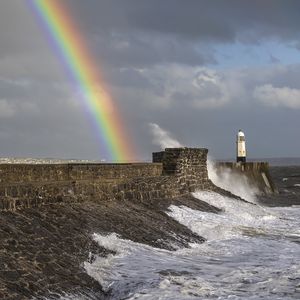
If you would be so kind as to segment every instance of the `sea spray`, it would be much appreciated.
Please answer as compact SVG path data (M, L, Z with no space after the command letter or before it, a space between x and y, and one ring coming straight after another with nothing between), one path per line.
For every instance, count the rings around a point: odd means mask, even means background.
M247 232L253 234L263 233L266 229L264 225L268 225L270 221L274 220L278 218L265 208L238 200L233 198L227 197L214 192L206 191L200 191L193 194L195 198L221 209L222 213L206 213L183 206L178 207L174 205L170 206L167 213L179 222L189 228L194 232L204 237L209 241L214 240L221 240L233 238L241 235Z
M134 291L138 290L145 285L148 288L157 286L160 282L160 275L156 271L162 263L167 263L174 264L174 268L176 262L173 256L174 252L156 248L124 239L113 233L105 236L98 234L94 234L94 240L98 242L98 244L110 250L116 251L116 255L110 255L106 258L98 257L92 262L85 262L84 266L88 274L98 281L106 292L110 292L113 299L119 299L128 296L129 291ZM139 269L143 263L143 270Z
M239 298L257 299L251 295L259 293L267 300L271 290L277 295L276 299L293 299L288 297L297 293L298 286L295 281L300 274L299 262L295 261L293 257L300 257L300 251L298 245L294 241L300 236L299 223L300 210L293 210L291 217L288 209L267 209L212 192L198 192L193 195L223 210L220 214L203 212L186 207L171 205L166 213L195 232L209 239L205 244L191 244L189 249L178 249L176 252L158 249L121 238L115 234L106 235L94 234L94 238L101 246L117 252L115 256L111 255L106 258L98 258L92 262L86 262L85 267L88 273L100 282L113 299L212 299L216 298L225 299L235 295Z
M233 173L231 169L227 168L222 168L222 170L217 170L216 163L212 158L208 158L207 165L208 175L211 181L216 185L250 202L254 203L258 202L257 201L256 197L259 193L258 189L250 184L246 176L242 174L237 174Z
M234 295L236 299L257 299L258 293L262 299L296 299L300 292L298 279L300 275L300 266L299 262L300 252L298 244L285 238L285 234L290 230L297 230L299 223L300 210L294 208L292 217L289 216L290 210L269 209L285 216L289 222L284 222L280 225L281 219L275 218L262 221L269 231L269 235L254 235L250 236L244 235L242 231L236 232L230 237L225 235L225 239L220 235L218 239L211 240L203 244L192 244L190 249L180 249L174 252L154 248L122 239L114 234L106 236L95 234L94 237L101 246L105 245L112 250L118 250L117 255L105 265L102 260L96 260L90 264L85 264L86 269L93 267L109 284L111 299L179 299L183 300L198 299L229 299ZM218 223L221 219L213 219L216 214L211 214L195 211L190 214L186 214L181 221L194 223L198 221L201 215L207 214L207 220L210 214L213 222ZM281 236L273 235L278 226L282 228ZM230 219L225 206L224 219ZM253 222L253 228L261 224ZM220 231L224 230L221 225Z
M227 168L222 168L222 170L218 170L216 166L216 162L210 157L208 157L207 164L208 176L211 181L216 185L248 201L253 203L257 203L257 199L256 196L260 193L258 189L254 186L250 184L248 179L245 175L241 174L235 174L231 169ZM180 147L184 147L178 140L173 137L171 133L161 128L158 124L154 123L148 123L152 135L154 144L160 146L163 151L165 148Z
M103 284L105 290L110 292L112 299L201 299L228 299L233 297L237 299L257 299L257 294L264 299L296 299L300 294L300 286L296 279L300 277L300 251L299 247L300 239L300 208L286 209L264 208L256 204L248 203L213 192L205 191L197 191L193 195L203 201L220 209L221 213L212 213L195 210L188 207L171 205L166 212L170 216L196 233L206 238L208 242L201 244L190 244L190 249L179 249L175 252L157 249L149 246L122 239L115 234L105 235L94 234L94 239L102 246L108 249L116 251L117 255L104 258L98 258L92 262L85 263L85 268L89 274ZM242 180L241 184L245 192L247 188Z
M180 142L179 142L167 131L163 129L157 124L153 123L149 123L149 127L153 136L153 143L156 145L160 146L163 151L166 148L174 148L183 147Z

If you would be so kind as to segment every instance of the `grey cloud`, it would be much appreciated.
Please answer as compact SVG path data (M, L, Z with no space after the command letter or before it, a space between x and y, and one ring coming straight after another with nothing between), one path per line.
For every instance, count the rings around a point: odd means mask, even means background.
M32 83L30 88L18 88L11 82L2 83L0 87L2 92L5 84L7 90L14 90L14 92L6 93L9 97L0 100L0 120L1 156L22 156L75 157L96 157L100 158L100 151L98 147L97 135L91 131L92 126L84 115L84 108L75 94L63 84L55 83L36 82Z
M282 88L275 87L271 84L267 84L260 86L256 87L253 94L255 98L262 102L263 103L268 106L275 107L287 107L293 109L300 109L300 89L294 89L287 87L280 87Z
M214 50L204 43L200 44L195 44L191 42L185 42L175 37L167 37L160 34L154 34L147 32L142 32L130 33L126 33L93 35L91 46L96 57L103 63L108 63L110 68L115 67L123 68L130 67L139 67L139 68L155 64L178 63L193 65L216 64L216 61L214 57Z
M299 0L254 0L250 1L232 0L221 1L188 0L65 0L64 2L78 25L101 68L102 74L139 148L140 159L150 158L150 151L156 150L151 141L148 123L156 123L175 135L184 145L209 147L216 157L230 157L234 155L234 137L237 129L241 127L247 134L250 156L267 156L298 155L300 147L300 142L292 137L299 135L299 111L281 105L271 108L263 103L253 92L261 87L271 86L268 95L278 94L278 103L282 104L282 90L299 91L300 65L283 66L277 61L267 67L223 70L211 68L216 62L214 50L221 44L239 41L243 43L263 43L265 39L278 40L286 45L299 46L300 4ZM10 155L70 157L87 158L101 158L97 136L74 87L70 86L61 66L27 6L25 0L2 0L0 7L0 119L1 156ZM292 143L293 147L285 148Z
M18 82L44 78L46 80L65 80L60 71L61 67L50 47L42 29L39 27L36 19L29 8L28 1L20 0L3 0L0 5L0 80L12 80Z
M87 35L87 39L93 50L94 55L104 64L121 68L134 66L139 67L148 66L153 64L174 63L179 63L191 65L199 65L216 64L217 60L214 56L214 48L219 44L239 42L253 44L262 43L265 39L282 41L288 41L291 45L299 43L298 29L300 25L300 3L296 0L283 1L279 0L256 0L250 1L230 0L224 1L208 0L163 0L142 1L138 0L89 0L85 1L75 0L68 0L64 2L78 21L77 26Z
M181 0L154 0L150 1L130 0L90 0L84 2L77 0L73 12L77 14L78 19L88 20L87 23L82 22L81 24L86 30L89 29L94 32L98 32L106 30L119 30L122 32L127 29L134 30L147 31L178 35L187 38L193 38L217 41L232 41L238 37L242 40L257 41L261 38L268 37L278 37L284 39L299 39L298 30L300 23L300 3L296 0L287 0L283 1L279 0L254 0L250 1L230 0L224 1L212 0L208 1L204 0L191 0L187 1ZM69 1L70 4L74 4L75 0Z
M6 99L0 99L0 118L9 118L15 115L15 109L14 105L10 104Z
M238 77L239 73L227 74L221 71L218 72L209 68L199 67L194 67L181 65L167 64L137 71L135 73L135 77L138 83L143 80L143 85L139 86L124 86L118 86L119 92L119 97L126 95L129 98L136 98L143 99L142 105L150 109L168 109L172 106L180 106L183 104L187 107L199 109L220 109L235 99L243 93L243 88L242 83Z
M279 59L271 54L270 55L270 62L274 64L279 64L280 63L280 59Z
M252 92L262 86L270 84L274 86L284 88L289 81L293 84L294 77L300 70L300 65L286 66L269 65L268 67L216 71L207 68L191 67L179 65L175 66L166 65L142 71L140 75L152 82L148 87L144 84L142 88L126 86L114 86L113 90L115 99L121 98L125 103L130 104L124 107L127 118L131 120L131 124L141 124L132 131L140 142L141 153L146 153L153 148L147 126L142 126L142 124L156 123L175 135L184 145L209 147L214 156L226 158L234 156L234 137L238 128L242 128L246 131L249 141L251 141L249 154L253 157L292 155L296 156L296 149L300 149L300 142L293 139L289 141L293 134L297 134L295 130L299 127L298 115L288 104L283 105L283 98L278 98L278 104L272 110ZM293 150L285 148L285 144L293 142ZM196 79L197 85L204 85L204 90L199 90L194 85ZM198 105L203 99L211 105ZM287 84L289 92L292 87ZM275 145L270 151L270 145ZM209 87L205 89L208 81ZM279 134L271 134L275 131ZM287 108L282 111L281 107ZM223 97L227 101L222 101ZM276 139L280 137L281 141Z

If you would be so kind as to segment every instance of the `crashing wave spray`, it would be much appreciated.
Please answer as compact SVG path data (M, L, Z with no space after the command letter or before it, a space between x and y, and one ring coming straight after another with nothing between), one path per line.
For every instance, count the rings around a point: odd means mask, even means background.
M153 136L153 143L160 146L163 150L166 148L173 148L184 147L174 138L173 138L169 132L162 129L158 124L154 123L149 123L149 125L151 132Z
M216 185L252 203L256 203L256 196L259 192L258 189L250 185L246 176L234 174L230 169L217 170L215 163L211 158L208 158L207 165L209 179ZM153 143L160 146L163 150L166 148L179 147L183 147L181 143L177 140L167 131L161 128L158 124L154 123L149 123L150 130L153 136Z
M266 214L260 207L211 192L203 192L196 195L200 199L221 208L224 212L219 214L197 211L184 206L178 207L173 205L168 209L168 214L194 231L208 237L208 242L201 244L192 244L190 249L180 249L174 252L155 248L128 240L121 239L117 234L104 235L100 234L94 234L94 240L101 246L117 253L114 256L110 255L106 258L98 257L92 262L86 262L84 266L89 275L99 281L110 294L110 299L159 299L163 300L176 299L186 300L197 299L228 299L233 295L240 295L239 299L257 299L252 297L253 293L261 295L263 299L274 299L269 297L270 290L274 291L274 295L285 295L276 299L296 299L285 296L289 293L293 295L298 285L299 271L299 262L294 258L299 256L299 246L284 238L287 232L294 232L299 234L299 209L294 216L285 215L281 208L279 212L287 217L286 221Z
M208 175L211 181L216 185L252 203L256 203L256 197L259 193L258 189L250 184L246 176L239 174L235 174L231 170L227 168L223 168L222 171L217 170L215 162L210 158L209 157L207 163Z
M210 241L215 240L222 240L235 237L240 236L246 232L251 233L265 231L265 224L268 224L270 220L274 220L275 216L265 209L257 205L253 205L236 199L221 195L215 192L207 191L199 191L192 194L198 199L220 209L222 212L217 214L194 210L188 207L171 205L167 214L172 217L180 223L186 226L196 233Z

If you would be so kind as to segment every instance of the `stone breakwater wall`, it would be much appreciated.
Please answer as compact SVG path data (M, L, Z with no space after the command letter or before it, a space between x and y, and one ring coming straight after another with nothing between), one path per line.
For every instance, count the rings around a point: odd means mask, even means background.
M111 164L109 163L105 164L89 163L85 164L79 163L73 164L47 164L49 165L39 164L34 165L28 164L0 164L0 184L36 182L49 181L65 181L76 180L107 179L123 179L135 177L152 177L161 175L162 169L161 164L143 163L133 163Z
M153 153L153 163L107 164L56 164L40 165L18 164L0 164L0 210L13 211L20 209L60 202L82 202L86 200L101 201L114 201L133 200L145 202L151 201L156 198L174 198L193 191L197 189L212 190L216 188L208 178L206 161L208 149L199 148L167 148L164 152Z
M238 162L240 163L234 162L220 162L216 164L217 170L221 176L224 171L228 170L234 174L237 174L241 176L246 176L247 180L250 185L256 188L261 192L267 194L277 193L277 190L274 184L269 171L269 164L266 162L250 162L244 163Z

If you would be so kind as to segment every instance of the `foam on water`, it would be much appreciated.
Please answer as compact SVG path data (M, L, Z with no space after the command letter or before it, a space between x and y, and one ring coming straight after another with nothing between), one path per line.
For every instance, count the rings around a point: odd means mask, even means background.
M121 284L129 285L131 281L127 282L127 279L131 271L131 276L137 275L141 279L147 279L147 272L151 272L153 269L153 265L149 266L145 265L143 274L138 274L140 270L140 257L142 253L144 259L150 260L154 252L155 252L157 256L162 255L164 256L167 251L163 250L155 249L149 246L122 239L114 233L106 236L94 234L94 240L98 242L98 244L105 248L116 252L116 255L109 255L107 258L97 257L93 263L85 262L84 266L88 274L99 281L105 291L107 291L113 287L115 290ZM137 270L136 275L134 270Z
M211 242L210 249L222 248L222 251L207 251L207 244L204 252L199 244L198 249L178 251L174 253L155 249L149 249L138 244L136 246L125 240L120 240L122 245L128 243L134 247L125 255L116 256L114 261L110 261L110 266L103 267L102 263L95 262L98 272L111 280L112 299L215 299L230 299L235 295L234 299L256 299L260 298L267 299L296 299L300 294L300 287L297 281L300 275L299 254L299 249L290 243L279 241L270 241L266 244L262 239L255 238L237 239L221 243ZM97 240L102 240L99 235Z
M209 192L199 192L194 195L204 201L221 208L223 212L219 214L200 212L183 206L177 207L172 205L167 213L193 231L207 238L208 242L201 244L192 244L190 249L181 249L174 252L157 249L145 245L122 239L115 234L106 236L95 234L94 238L101 246L116 251L116 255L105 258L98 257L93 263L85 262L85 267L88 273L102 284L107 291L111 291L111 299L242 299L300 299L300 208L295 207L291 208L264 209L256 205L250 204Z

